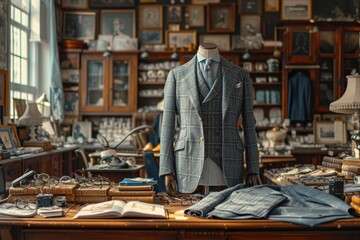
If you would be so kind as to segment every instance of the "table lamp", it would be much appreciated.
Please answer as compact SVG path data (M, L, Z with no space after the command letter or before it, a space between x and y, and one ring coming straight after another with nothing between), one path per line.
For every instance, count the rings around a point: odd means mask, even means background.
M43 93L36 101L36 102L39 106L41 108L40 112L42 113L40 114L44 114L45 107L50 107L50 103L45 93Z
M27 142L39 142L36 138L37 134L36 135L36 130L37 126L41 126L43 122L47 120L49 118L44 116L39 112L36 102L27 102L26 104L26 108L24 113L18 120L18 125L23 126L29 126L30 130L30 140Z
M337 113L346 114L353 114L355 120L353 132L351 138L356 144L356 147L359 151L360 147L360 75L351 75L347 76L348 83L347 81L347 87L343 95L339 99L335 101L330 104L330 111ZM357 152L355 157L359 158L359 154Z

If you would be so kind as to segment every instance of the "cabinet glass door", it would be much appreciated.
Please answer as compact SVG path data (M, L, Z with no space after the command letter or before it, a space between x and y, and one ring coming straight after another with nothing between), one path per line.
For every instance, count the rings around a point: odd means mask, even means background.
M89 60L87 64L87 83L86 85L87 87L86 92L87 90L86 99L86 105L91 106L104 106L104 64L102 60Z
M129 95L130 73L130 62L127 60L114 60L113 63L113 69L112 96L112 106L115 107L128 107L129 103Z

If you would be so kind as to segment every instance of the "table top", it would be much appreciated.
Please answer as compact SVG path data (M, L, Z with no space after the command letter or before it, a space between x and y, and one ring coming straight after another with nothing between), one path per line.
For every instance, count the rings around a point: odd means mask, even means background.
M109 167L104 167L104 165L103 165L97 164L99 165L96 165L86 168L85 171L94 172L133 172L138 171L144 167L144 165L142 164L137 164L136 166L127 168L123 168Z
M143 153L142 151L136 152L127 152L123 151L121 152L116 152L117 156L124 157L143 157ZM95 153L90 153L89 156L91 158L100 158L101 154L101 152L93 152ZM159 157L160 155L160 153L158 152L153 152L155 157Z

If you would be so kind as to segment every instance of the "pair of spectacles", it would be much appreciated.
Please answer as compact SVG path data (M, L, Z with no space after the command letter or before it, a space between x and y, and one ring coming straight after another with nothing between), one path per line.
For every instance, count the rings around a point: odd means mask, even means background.
M22 199L16 199L15 202L15 206L20 209L25 209L36 210L38 206L37 202L35 201L29 201Z
M109 179L105 177L98 175L100 176L95 177L91 177L87 178L83 176L80 176L75 179L75 182L82 187L86 187L99 186L100 190L103 186L104 185L109 185L109 187L111 183Z
M183 206L192 205L200 201L200 200L204 198L204 196L200 194L192 194L194 195L181 196L180 198L182 207Z

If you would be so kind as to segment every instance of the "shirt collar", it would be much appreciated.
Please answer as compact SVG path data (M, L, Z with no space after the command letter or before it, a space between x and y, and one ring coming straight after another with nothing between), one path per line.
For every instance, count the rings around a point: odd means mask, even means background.
M199 63L206 60L208 58L206 58L200 54L198 52L197 54L197 59ZM211 59L216 62L219 63L220 61L220 56L221 55L217 54L213 56L212 55Z

